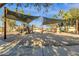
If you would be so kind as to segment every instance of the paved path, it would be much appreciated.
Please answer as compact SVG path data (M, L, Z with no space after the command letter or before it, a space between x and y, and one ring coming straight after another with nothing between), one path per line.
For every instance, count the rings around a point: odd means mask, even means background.
M22 39L16 46L3 54L0 54L4 56L4 55L9 56L67 56L74 55L72 56L79 55L79 38L68 37L56 35L54 34L48 34L50 33L44 34L38 33L34 33L32 34L28 34L21 37ZM29 46L28 41L32 39L36 39L34 38L39 38L48 42L50 42L50 44L46 46L42 47L37 47Z

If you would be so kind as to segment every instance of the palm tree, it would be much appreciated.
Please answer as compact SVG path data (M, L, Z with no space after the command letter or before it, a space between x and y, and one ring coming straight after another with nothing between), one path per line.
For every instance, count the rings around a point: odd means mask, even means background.
M64 31L68 32L68 20L72 17L70 13L67 11L66 13L64 10L60 10L58 14L58 16L62 19L66 21L64 24L65 24L65 28L66 30Z
M70 14L72 15L72 19L75 19L76 21L76 33L79 34L79 19L78 21L79 17L79 9L77 8L73 8L69 10Z
M65 15L65 11L64 10L60 10L58 14L58 17L62 19L63 20L65 20L66 16ZM61 26L59 22L59 26L61 30ZM64 22L64 24L65 24L65 23ZM65 27L66 29L66 26ZM66 30L65 29L65 31L66 31Z
M59 17L62 18L63 18L63 16L65 12L64 10L60 10L58 14Z
M68 32L68 21L71 16L69 12L65 12L67 13L64 13L63 18L66 22L66 26L65 29L66 27L66 32Z

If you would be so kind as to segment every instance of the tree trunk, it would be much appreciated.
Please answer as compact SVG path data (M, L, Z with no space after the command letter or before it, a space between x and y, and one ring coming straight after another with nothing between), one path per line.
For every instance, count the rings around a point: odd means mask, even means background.
M40 33L43 33L43 26L42 28L42 32Z
M66 32L68 32L68 21L66 19Z
M73 20L71 18L71 26L73 26Z
M77 18L76 23L76 33L79 34L79 20Z
M30 28L27 26L28 33L30 34Z
M32 24L32 32L33 34L33 30L34 26Z

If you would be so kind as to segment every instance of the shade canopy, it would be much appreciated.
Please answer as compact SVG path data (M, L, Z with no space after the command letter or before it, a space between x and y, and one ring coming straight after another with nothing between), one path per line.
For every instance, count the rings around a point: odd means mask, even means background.
M18 20L23 22L27 22L28 23L35 19L39 17L40 16L36 16L24 15L24 14L12 11L11 11L7 9L6 18L13 19L14 20Z
M6 17L7 18L20 21L29 23L35 19L40 17L41 16L36 16L24 15L24 14L12 11L9 10L9 9L5 9L7 10ZM59 19L55 19L43 17L43 25L52 24L53 24L64 21L64 20Z
M43 25L50 24L54 24L59 22L63 22L65 20L58 19L46 18L44 17Z

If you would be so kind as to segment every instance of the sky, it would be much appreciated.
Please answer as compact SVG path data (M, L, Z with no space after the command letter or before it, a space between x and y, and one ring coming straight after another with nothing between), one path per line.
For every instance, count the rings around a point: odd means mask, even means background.
M35 24L33 25L40 26L42 25L42 22L41 17L53 18L52 17L54 16L52 15L58 14L59 10L62 10L67 11L72 8L79 8L79 4L77 3L70 3L72 4L68 3L69 4L65 3L53 3L52 5L48 7L48 12L46 14L45 9L47 8L41 7L41 10L38 11L37 8L36 8L30 4L31 7L26 7L26 8L22 6L22 7L18 7L18 11L22 8L23 8L25 14L29 14L29 13L33 16L41 16L40 18L36 19L30 23L30 25ZM16 7L16 4L14 4L10 6L9 7L7 3L4 7L0 8L0 20L1 20L1 16L5 13L3 13L4 9L5 6L11 10L14 11ZM21 25L21 22L17 21L16 23L17 25ZM0 26L2 26L2 22L0 21Z

